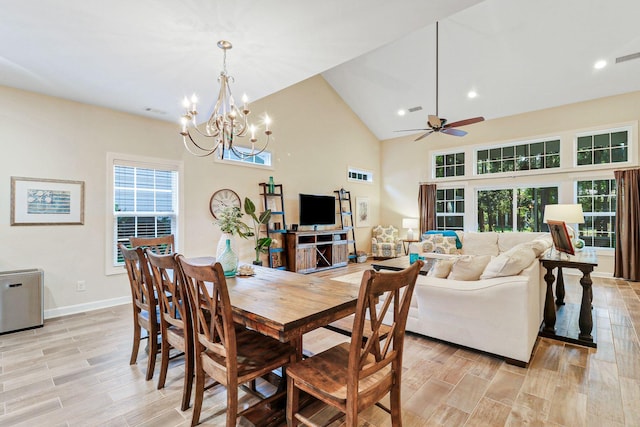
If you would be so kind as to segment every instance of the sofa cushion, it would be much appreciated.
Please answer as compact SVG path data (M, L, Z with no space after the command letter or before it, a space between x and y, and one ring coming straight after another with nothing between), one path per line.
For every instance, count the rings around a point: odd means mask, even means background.
M447 278L451 280L474 281L479 279L485 268L491 259L491 255L464 255L455 259L450 272Z
M498 239L498 233L494 232L465 232L462 243L462 253L466 255L492 255L496 256L499 254Z
M455 237L456 239L456 246L457 250L462 248L462 243L459 237L458 233L455 232L457 231L451 230L430 230L423 234L422 239L425 240L427 236L435 234L439 234L448 237Z
M457 254L458 250L456 246L456 241L457 237L449 237L437 234L432 234L430 235L425 235L424 240L420 243L422 247L422 252L432 252L444 254Z
M527 267L537 258L535 253L529 244L525 243L517 246L510 250L499 255L491 260L486 266L479 279L487 279L497 277L513 276L518 274Z
M455 262L455 258L448 259L438 259L434 260L433 264L430 270L428 271L427 276L434 277L443 278L447 278L451 271L452 266Z
M547 233L537 232L505 232L498 234L498 248L500 253L505 252L515 247L520 244L533 241L535 239L543 237Z

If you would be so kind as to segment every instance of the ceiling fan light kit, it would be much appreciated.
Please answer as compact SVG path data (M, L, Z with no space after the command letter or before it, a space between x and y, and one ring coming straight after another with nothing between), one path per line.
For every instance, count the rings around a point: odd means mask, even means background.
M436 22L436 105L436 115L428 115L428 121L427 119L428 128L399 130L395 132L418 131L428 131L414 140L414 141L418 141L435 132L439 132L454 136L463 136L467 134L467 132L456 128L484 121L484 117L476 117L462 120L451 123L447 123L447 119L439 117L438 111L439 98L438 100L439 80L439 22Z

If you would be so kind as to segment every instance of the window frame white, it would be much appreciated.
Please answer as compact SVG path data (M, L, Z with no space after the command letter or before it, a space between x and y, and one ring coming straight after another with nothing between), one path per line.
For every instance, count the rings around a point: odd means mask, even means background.
M431 153L431 174L433 179L441 182L444 180L451 180L460 179L464 178L467 174L468 154L463 148L462 150L449 151L437 151ZM458 166L462 166L463 171L462 175L447 175L440 177L437 176L437 170L441 167L436 165L436 157L441 156L445 157L445 163L446 161L446 155L451 155L456 156L461 153L464 157L464 162L460 164L456 163L452 166L456 171ZM440 168L446 169L447 165L445 165Z
M578 176L573 179L573 203L578 203L578 181L601 181L605 180L609 181L613 180L615 182L615 177L613 173L601 174L583 176ZM615 247L590 246L585 239L585 247L595 250L599 254L606 254L611 255L615 252ZM613 218L613 223L615 226L615 219L617 215L617 211L601 212L603 213L595 212L597 213L582 211L586 221L587 217L591 217L600 215L603 216L609 216ZM615 229L611 233L615 242ZM578 229L579 227L584 224L579 224ZM618 197L617 193L615 197Z
M572 152L572 166L580 171L587 170L609 170L630 167L636 165L635 156L635 147L636 145L634 132L636 126L630 124L618 126L598 128L594 128L589 130L574 133ZM614 162L578 165L578 138L586 136L593 136L597 134L621 132L622 131L627 131L627 160L623 162Z
M114 243L117 239L117 232L116 223L118 215L114 212L115 197L114 178L114 166L119 165L153 169L172 170L177 172L177 199L175 205L175 235L174 235L176 250L180 247L180 238L183 234L184 230L184 225L181 219L181 215L184 205L184 183L183 162L175 160L119 153L114 153L108 152L106 162L106 193L105 220L105 275L123 274L127 271L120 265L114 265Z
M244 159L233 159L227 158L223 159L219 158L217 152L211 155L214 157L215 162L225 164L237 166L249 167L267 170L274 170L274 161L275 155L274 151L269 149L265 149L260 155L268 155L269 159L269 164L260 164L249 161L247 162L248 158ZM251 153L251 148L246 146L234 144L234 147L240 151L243 151L247 153Z
M441 217L445 218L445 223L447 217L462 217L463 228L459 231L464 231L466 227L467 223L467 202L468 188L464 185L451 185L449 186L437 186L436 193L436 229L440 230L438 226L438 218ZM454 192L457 190L462 190L464 193L463 204L464 202L464 212L460 213L459 212L451 213L443 213L439 214L437 211L437 205L438 201L437 196L437 191L442 191L446 192L448 190L453 190ZM446 228L441 229L444 230L450 230ZM457 229L451 229L451 230L459 230Z
M374 184L374 175L373 171L366 170L359 168L348 166L347 169L347 182L353 182L369 184ZM352 173L356 174L360 173L361 174L366 174L370 179L365 180L363 179L353 178L350 176Z

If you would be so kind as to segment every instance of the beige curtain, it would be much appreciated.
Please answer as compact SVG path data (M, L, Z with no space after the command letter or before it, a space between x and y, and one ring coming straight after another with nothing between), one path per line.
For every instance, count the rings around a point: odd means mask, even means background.
M418 199L420 218L420 234L430 230L436 230L436 208L435 204L436 198L436 184L421 184L419 190L419 195Z
M616 222L615 229L616 237L615 260L614 276L633 281L640 281L640 169L614 171L617 184L617 191Z

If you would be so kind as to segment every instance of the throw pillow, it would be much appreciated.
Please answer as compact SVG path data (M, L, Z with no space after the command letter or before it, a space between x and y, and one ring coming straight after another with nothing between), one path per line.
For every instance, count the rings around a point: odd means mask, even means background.
M456 231L452 230L429 230L423 234L423 240L428 236L430 235L437 234L447 237L454 237L456 240L456 246L457 250L462 248L462 243Z
M436 259L433 264L430 270L428 271L427 276L441 278L447 278L455 261L455 258L451 259Z
M523 244L499 255L490 261L486 266L479 279L487 279L497 277L512 276L518 274L532 263L536 258L535 252L530 246Z
M421 243L422 247L422 252L431 252L443 254L459 254L458 250L456 246L456 237L446 237L442 235L433 234L431 235L426 235L425 238Z
M498 233L494 232L468 232L464 234L462 253L466 255L492 255L496 256L499 254L498 241Z
M491 259L491 255L464 255L455 259L451 269L451 271L447 278L453 280L471 281L478 280Z
M552 241L550 237L546 238L542 237L534 240L528 243L528 244L532 249L537 257L539 257L548 249L552 246Z

